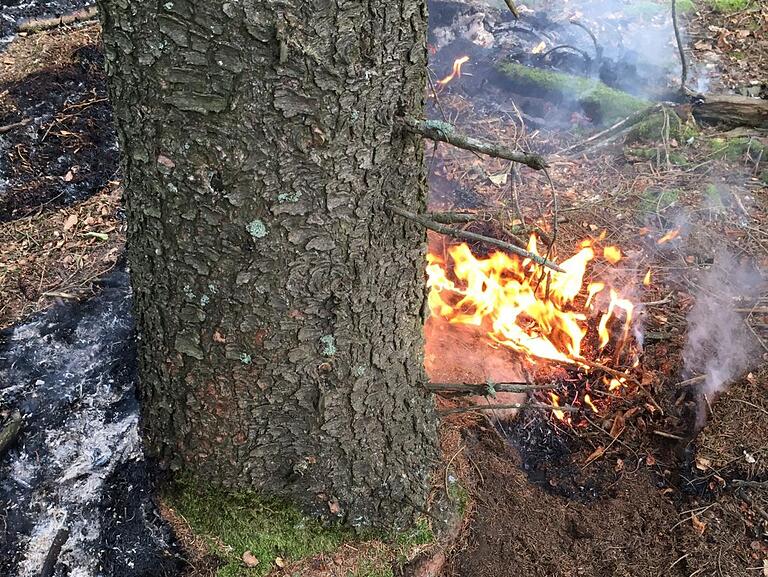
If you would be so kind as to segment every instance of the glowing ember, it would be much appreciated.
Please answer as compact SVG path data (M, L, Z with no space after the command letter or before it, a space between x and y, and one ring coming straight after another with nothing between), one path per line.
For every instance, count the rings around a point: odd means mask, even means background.
M531 50L532 54L538 54L542 53L545 49L547 44L543 41L542 41Z
M584 403L591 409L594 413L599 414L599 412L597 408L594 404L589 394L585 394L583 398Z
M680 229L673 229L657 240L657 244L660 245L672 240L678 238L680 234Z
M586 240L575 255L559 264L564 272L543 270L529 259L522 260L497 251L482 259L474 256L466 243L451 247L448 252L453 263L452 269L448 267L441 256L429 253L427 270L429 293L428 302L433 315L444 318L451 323L475 326L496 343L508 347L529 357L587 366L582 350L582 342L588 331L588 317L583 311L593 305L596 295L606 288L603 282L590 283L587 289L588 295L585 301L580 301L587 264L595 258L594 241ZM602 351L611 340L614 320L622 316L624 321L614 340L616 359L628 340L634 308L630 301L620 297L616 290L610 289L610 301L598 324L599 346ZM531 237L528 248L530 252L538 254L535 237Z
M437 84L442 87L443 87L453 80L455 78L459 78L461 75L461 70L463 65L469 61L469 56L464 56L459 58L454 61L452 70L450 74L444 78L437 81Z
M650 286L651 282L651 269L648 269L648 270L644 277L642 282L644 286Z

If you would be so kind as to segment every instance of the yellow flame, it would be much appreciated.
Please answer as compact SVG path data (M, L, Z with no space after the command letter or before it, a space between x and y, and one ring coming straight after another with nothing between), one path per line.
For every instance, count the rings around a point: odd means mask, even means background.
M606 261L613 265L617 264L622 258L622 254L619 248L615 246L606 246L603 250L603 255Z
M597 408L592 401L590 396L589 394L585 394L583 398L584 402L594 413L599 414L599 412Z
M650 267L644 277L642 282L644 286L650 286L651 282L651 270Z
M545 50L546 46L546 42L542 41L531 50L532 54L539 54Z
M450 82L455 78L459 78L461 75L461 70L462 66L470 60L469 56L464 56L459 58L454 61L451 73L443 79L437 81L437 84L442 87L446 85Z
M556 409L561 406L559 402L560 398L556 393L550 392L549 394L551 403L555 410L553 410L553 413L558 420L563 421L565 420L565 413L561 410Z

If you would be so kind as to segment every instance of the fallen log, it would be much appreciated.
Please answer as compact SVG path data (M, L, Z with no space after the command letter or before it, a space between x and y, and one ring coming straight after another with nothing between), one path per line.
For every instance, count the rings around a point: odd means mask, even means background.
M690 110L696 120L703 123L725 125L731 127L744 126L768 129L768 100L734 95L712 94L695 96Z

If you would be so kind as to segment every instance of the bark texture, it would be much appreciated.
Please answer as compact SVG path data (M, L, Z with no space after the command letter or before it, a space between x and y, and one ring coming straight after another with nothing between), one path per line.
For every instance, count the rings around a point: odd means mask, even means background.
M395 115L422 113L426 68L424 0L260 0L139 2L100 0L108 73L122 150L129 223L129 253L139 331L143 433L149 450L163 466L227 488L249 488L295 500L312 512L359 525L402 524L424 505L436 449L434 406L423 385L423 314L425 231L419 225L391 217L383 208L390 201L420 213L426 202L421 139L395 128Z

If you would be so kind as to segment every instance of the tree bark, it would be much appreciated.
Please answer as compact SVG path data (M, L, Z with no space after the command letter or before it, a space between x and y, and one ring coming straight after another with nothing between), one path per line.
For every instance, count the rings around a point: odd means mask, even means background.
M432 398L423 388L423 324L425 232L419 225L391 217L383 208L388 201L421 213L426 201L421 138L396 128L394 118L402 113L421 116L426 78L425 0L341 2L285 0L173 1L154 3L100 0L110 87L121 145L129 227L128 248L138 325L143 433L149 452L165 467L203 482L290 498L310 512L359 525L401 525L425 505L436 446L436 419Z
M706 94L696 100L692 107L693 115L699 120L712 124L723 124L729 126L745 126L759 128L768 128L768 101L757 98L752 98L734 95Z

